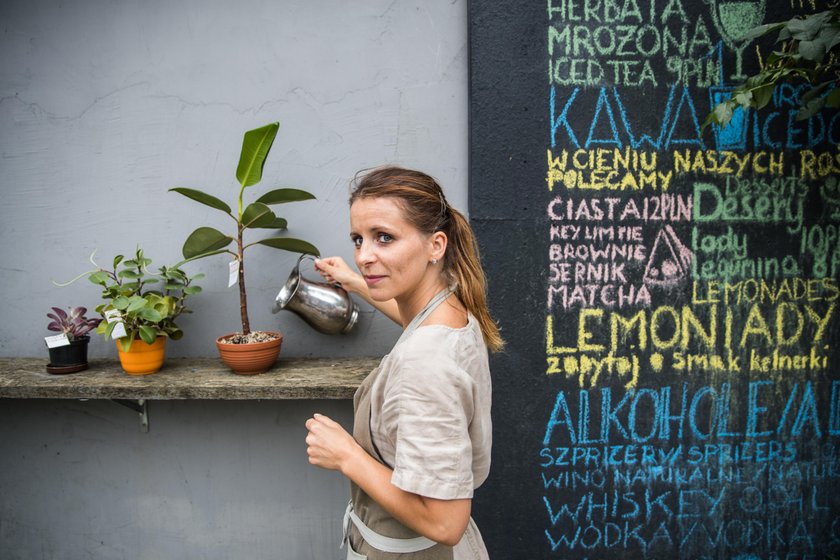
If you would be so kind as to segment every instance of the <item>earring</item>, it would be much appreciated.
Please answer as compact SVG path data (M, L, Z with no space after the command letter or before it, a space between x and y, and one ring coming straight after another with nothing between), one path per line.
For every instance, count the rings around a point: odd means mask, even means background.
M435 265L439 262L438 261L436 258L432 258L430 262L431 262L431 264Z

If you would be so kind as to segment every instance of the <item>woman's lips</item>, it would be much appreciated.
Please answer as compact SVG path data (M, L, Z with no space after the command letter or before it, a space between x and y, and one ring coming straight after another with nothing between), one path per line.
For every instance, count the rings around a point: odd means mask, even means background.
M365 275L364 278L368 286L372 286L376 284L386 277L385 276L371 275Z

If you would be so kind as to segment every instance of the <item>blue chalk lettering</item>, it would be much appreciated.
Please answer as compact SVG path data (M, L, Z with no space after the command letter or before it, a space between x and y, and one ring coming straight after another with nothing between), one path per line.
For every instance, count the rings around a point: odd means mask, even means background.
M794 385L784 408L776 430L778 434L781 434L783 428L787 418L788 413L789 413L798 390L798 382L793 384Z
M567 428L570 441L573 445L576 441L575 431L569 410L566 401L564 392L560 390L557 395L554 407L551 414L543 441L543 445L548 446L555 428L556 427L564 424Z
M560 508L556 513L553 509L547 497L543 496L544 503L548 512L549 518L553 526L557 525L558 520L565 516L569 517L569 519L576 522L579 521L579 516L586 500L586 496L582 496L580 501L574 511L571 510L566 503L561 504Z
M589 131L586 142L587 147L593 144L613 144L618 148L622 147L621 141L618 137L617 127L612 108L606 95L605 87L599 88L599 95L596 103L595 112L591 122ZM596 138L593 136L601 113L602 107L604 108L609 121L609 128L612 132L612 136L608 138Z
M769 408L757 405L759 390L762 385L773 385L773 381L755 381L749 383L748 388L747 423L746 437L764 437L772 434L772 430L757 432L758 416L766 412Z
M796 113L792 111L788 111L787 128L787 134L786 138L787 142L787 148L790 149L802 148L803 147L802 143L794 141L794 137L800 134L803 130L799 127L794 126L798 122L796 118Z
M719 398L719 403L717 407L717 411L719 416L717 424L718 428L717 433L718 437L729 437L741 435L741 432L728 432L727 428L729 420L731 397L731 385L728 383L722 383L721 386Z
M655 390L649 389L641 389L636 391L635 396L631 405L628 422L633 440L637 442L644 442L653 438L656 434L658 426L661 422L660 418L659 395ZM640 435L637 431L637 408L641 398L646 395L649 396L652 402L653 412L653 417L650 422L650 429L647 435Z
M705 145L703 141L696 110L687 87L683 85L681 94L667 138L665 148L669 148L671 144L675 144L686 145L695 144L698 149L705 150ZM684 110L688 111L688 119L690 119L690 128L694 135L682 138L673 136L677 130ZM685 128L680 125L680 129Z
M691 401L689 417L689 423L692 433L698 438L702 440L708 439L714 431L717 418L715 408L717 401L717 393L712 387L704 386L695 393ZM703 433L697 423L697 409L700 401L707 393L710 397L711 409L709 413L709 432Z
M588 437L590 424L590 416L589 395L588 391L581 390L579 394L578 437L578 443L583 444L592 443L597 441Z
M818 438L822 436L817 415L816 404L811 382L809 380L806 384L802 401L798 413L791 431L791 435L795 436L799 436L806 423L811 422L813 426L814 433Z
M618 411L627 403L633 392L626 392L624 396L614 409L611 409L611 392L610 388L604 388L601 390L602 396L601 429L601 440L607 443L610 439L610 425L614 423L625 439L629 439L629 434L621 423L617 416Z
M556 149L556 132L559 127L563 126L575 148L580 148L580 145L572 130L571 126L567 119L568 111L581 88L574 88L571 95L567 101L559 117L555 117L556 89L552 84L550 91L550 109L551 131L551 147Z
M840 407L838 407L838 398L840 395L840 381L834 380L832 384L830 404L829 414L828 431L830 436L836 436L840 435Z
M654 508L656 507L660 508L665 515L669 518L673 517L673 512L664 501L671 493L671 491L666 491L651 499L652 495L652 492L650 488L645 488L645 510L646 514L645 517L646 523L650 523Z
M683 383L682 390L682 396L679 409L679 414L675 416L670 415L670 404L671 386L665 386L661 388L660 401L661 417L660 435L659 440L668 440L670 437L670 423L676 421L679 427L677 431L677 439L681 440L683 436L683 431L687 401L687 383Z
M635 150L639 148L643 143L648 143L654 151L659 149L665 134L667 121L670 113L670 108L673 98L673 87L666 105L663 121L660 126L660 130L658 138L654 141L652 137L642 132L637 139L635 136L626 111L621 100L619 92L617 88L613 88L613 92L619 115L623 124L624 128L628 135L631 148ZM646 108L640 107L646 111Z

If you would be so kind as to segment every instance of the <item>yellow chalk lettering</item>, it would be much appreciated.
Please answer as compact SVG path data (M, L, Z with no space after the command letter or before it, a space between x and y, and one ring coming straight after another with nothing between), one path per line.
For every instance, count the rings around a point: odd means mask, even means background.
M717 305L713 303L710 307L708 332L704 330L703 325L693 312L689 306L683 306L682 311L682 347L687 349L690 338L689 331L692 326L693 330L700 335L704 344L709 348L714 348L716 337L716 327Z
M653 346L657 349L667 349L673 347L678 342L680 335L679 320L679 316L677 312L673 307L667 306L663 306L658 308L652 313L650 323L650 333ZM660 337L659 330L659 317L665 314L670 315L674 325L673 330L673 334L670 339L664 340Z
M590 351L597 352L604 350L604 345L598 344L590 344L589 341L592 337L593 333L587 330L586 323L588 317L594 317L599 323L605 312L601 309L583 309L579 311L578 332L578 350L582 352Z
M778 345L785 346L791 345L799 341L804 327L804 315L798 310L796 305L791 303L781 303L777 306L776 313L776 341ZM796 325L793 330L793 334L789 336L785 336L784 328L785 324L789 324L785 316L786 309L792 312L796 321Z
M751 306L742 334L740 342L740 347L745 347L747 336L754 335L764 336L768 344L772 346L773 342L772 336L767 324L757 304Z
M546 353L549 355L569 353L577 352L575 348L560 346L554 346L554 341L553 316L546 316Z
M634 325L638 323L637 327L638 331L639 349L643 350L647 347L646 316L645 310L640 310L638 313L628 320L616 313L611 313L610 318L610 351L613 352L617 350L618 346L618 339L619 325L623 328L624 334L621 341L625 341L629 335Z

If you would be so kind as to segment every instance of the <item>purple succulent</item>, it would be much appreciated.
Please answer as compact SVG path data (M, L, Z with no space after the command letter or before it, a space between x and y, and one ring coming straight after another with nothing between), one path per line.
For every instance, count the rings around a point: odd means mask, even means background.
M98 326L102 319L100 318L94 318L90 319L85 317L87 310L85 307L76 307L71 309L69 314L61 308L52 307L53 313L47 313L47 317L53 320L47 326L48 331L61 332L65 333L70 341L83 337L89 332Z

